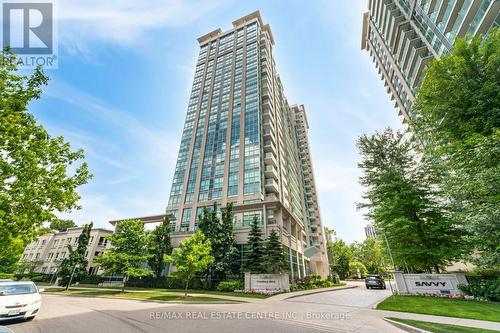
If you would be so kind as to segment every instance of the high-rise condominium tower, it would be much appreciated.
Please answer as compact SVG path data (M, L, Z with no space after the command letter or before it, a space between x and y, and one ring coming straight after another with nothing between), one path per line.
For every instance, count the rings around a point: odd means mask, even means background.
M423 69L430 60L450 50L457 37L484 35L488 33L492 27L500 25L500 0L368 0L369 11L364 14L362 34L362 49L369 51L381 75L388 92L405 119L411 118L411 106L416 96L417 88L421 85L424 74Z
M223 207L230 202L234 203L236 241L243 256L252 219L257 216L266 237L272 229L276 229L285 248L292 277L301 277L308 273L316 273L326 277L329 271L324 232L320 217L307 136L308 125L304 106L290 106L286 98L273 56L274 39L268 24L264 25L259 12L254 12L233 22L233 28L223 33L220 28L198 38L200 49L179 152L167 209L167 213L176 219L172 222L172 240L174 245L197 229L197 221L204 207L210 207L215 203ZM145 222L158 222L161 216L141 218Z

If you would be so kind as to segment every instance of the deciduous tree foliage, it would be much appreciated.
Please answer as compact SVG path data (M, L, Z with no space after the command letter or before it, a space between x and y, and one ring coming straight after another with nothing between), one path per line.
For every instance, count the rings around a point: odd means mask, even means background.
M0 273L12 273L16 271L19 267L19 260L25 247L25 242L20 238L11 238L3 241L5 245L0 251Z
M355 261L361 262L366 268L368 273L373 274L378 274L385 271L384 262L384 257L382 251L382 247L379 241L371 238L367 238L361 243L356 242L350 245L352 253L353 259Z
M124 291L129 277L135 277L146 276L150 274L151 270L145 267L149 257L147 250L147 243L148 237L142 222L138 220L130 220L120 222L116 225L115 232L106 238L110 241L111 247L105 253L98 256L94 260L97 264L105 270L106 274L123 274L123 286L122 291Z
M221 220L217 215L217 206L215 203L212 209L204 208L203 213L198 220L198 228L202 231L206 238L210 240L212 248L212 255L215 260L207 268L203 274L205 276L210 288L215 283L226 280L229 275L235 275L239 273L238 260L238 252L235 246L235 241L233 229L233 222L234 216L232 203L228 203L226 207L221 209Z
M56 212L68 212L78 207L79 196L76 191L79 186L86 183L91 176L85 163L81 163L84 157L82 150L73 151L63 137L51 137L28 110L28 104L34 100L39 99L42 93L42 87L47 84L48 79L39 67L30 76L19 74L16 65L15 56L6 49L0 55L0 236L0 253L5 249L12 248L10 242L20 238L25 244L37 237L44 223L58 220Z
M50 223L50 229L57 231L62 232L66 231L69 227L70 228L78 226L71 220L56 220Z
M172 275L185 282L185 295L186 297L189 284L196 275L206 269L210 264L214 262L214 258L211 254L212 249L210 240L206 239L205 235L200 230L190 237L186 239L179 244L179 248L175 248L171 256L166 256L166 261L175 264L176 270Z
M67 243L68 255L62 262L59 268L57 275L59 278L59 285L67 287L71 279L72 284L79 281L87 274L86 270L88 263L88 261L85 256L90 239L90 233L94 223L85 224L81 234L79 235L76 248L75 249L71 243Z
M329 255L330 263L330 269L333 273L337 273L341 279L345 279L349 273L349 264L352 259L352 249L342 240L338 240L327 244L327 250Z
M357 144L363 160L359 164L363 174L359 181L366 189L363 196L365 202L359 204L359 208L365 208L367 218L375 222L376 226L384 231L389 243L397 265L401 267L406 267L412 271L438 271L452 261L460 258L463 252L462 232L454 224L434 185L433 173L425 161L415 156L416 146L401 133L387 129L370 136L364 135L359 138Z
M485 267L500 266L500 101L500 29L495 29L483 40L479 37L469 40L458 39L450 53L430 63L426 70L426 75L414 106L414 120L412 124L416 135L424 144L422 148L428 160L434 162L438 184L444 191L444 199L450 203L452 218L463 226L469 233L469 240L473 248L472 260Z
M169 218L165 216L161 224L156 227L149 235L148 246L149 258L148 263L154 274L158 278L161 274L165 267L165 255L170 255L172 250L170 234L170 223Z

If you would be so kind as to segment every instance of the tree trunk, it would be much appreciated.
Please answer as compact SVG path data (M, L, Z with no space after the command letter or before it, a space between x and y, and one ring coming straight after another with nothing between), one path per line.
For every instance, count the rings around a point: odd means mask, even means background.
M126 284L128 280L128 276L126 275L124 275L122 282L123 282L122 285L122 289L121 291L122 293L126 291L125 290Z
M187 292L189 284L189 279L187 279L185 287L185 299L187 296Z

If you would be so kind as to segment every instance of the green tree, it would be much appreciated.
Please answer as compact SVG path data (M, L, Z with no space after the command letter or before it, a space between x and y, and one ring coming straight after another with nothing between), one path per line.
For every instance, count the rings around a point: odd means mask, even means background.
M189 284L196 275L206 269L214 261L214 257L211 256L211 242L204 235L201 231L200 230L179 244L179 248L175 248L171 256L166 256L166 261L175 265L176 270L173 274L173 276L185 281L185 297L187 297L187 292Z
M215 203L212 209L204 208L203 214L199 216L198 229L210 240L212 248L212 256L216 259L207 268L203 274L207 279L209 287L213 287L213 283L222 281L226 279L228 275L233 275L238 273L238 267L236 266L238 252L235 246L235 241L233 229L233 224L234 216L232 203L228 203L226 207L221 209L221 220L217 215L217 206Z
M330 267L331 271L338 274L341 279L347 278L349 271L349 264L352 259L352 249L342 240L338 240L327 244L327 249L330 260Z
M86 257L86 253L90 239L90 233L94 224L91 223L84 225L82 232L79 236L77 242L77 247L73 248L72 244L67 244L68 251L68 255L62 262L58 270L57 275L59 278L59 285L69 287L70 280L73 282L78 282L87 274L86 270L88 263Z
M165 216L161 224L159 225L150 233L148 243L148 249L149 255L148 263L154 274L158 278L161 274L165 266L165 256L170 254L172 250L170 234L170 222L167 216Z
M500 267L500 229L498 224L500 213L500 88L500 29L493 29L486 38L477 37L470 40L458 39L451 52L431 62L426 69L426 75L414 106L414 118L412 126L415 130L415 135L425 144L422 148L427 158L435 163L438 186L444 190L443 200L450 202L452 219L462 226L468 233L473 255L472 259L475 263L484 267Z
M25 245L37 237L44 223L58 220L57 213L70 211L80 207L76 204L80 197L76 191L79 186L85 184L91 178L86 163L81 163L84 157L82 150L72 151L69 143L65 142L63 137L51 137L28 110L29 102L40 98L43 86L49 81L40 68L36 69L31 76L19 74L16 56L8 50L4 50L0 54L0 223L0 256L5 256L4 249L12 249L10 242L20 238Z
M442 267L461 257L463 250L462 232L454 224L448 213L447 208L440 198L440 194L434 185L433 173L429 166L423 158L417 158L415 144L401 133L388 129L370 136L364 135L358 139L357 144L363 159L359 165L363 172L360 182L366 188L363 197L366 201L357 207L367 209L366 217L374 221L376 226L385 232L396 262L399 266L405 266L414 271L434 271L439 272Z
M350 277L355 278L363 278L367 276L367 269L364 264L358 261L354 261L349 263L349 273Z
M5 247L0 250L0 273L12 273L19 269L20 265L19 266L19 261L22 253L25 247L24 241L20 238L12 238L9 240L5 241Z
M242 269L246 272L257 273L263 273L264 269L262 264L264 256L264 244L262 238L262 233L260 225L257 216L254 216L248 238L248 241L246 245L247 251L243 261Z
M123 274L123 283L122 292L125 290L129 277L138 277L150 275L151 270L144 267L149 257L147 250L147 234L144 228L144 224L138 220L126 220L118 223L114 233L106 238L110 241L111 246L107 251L94 259L98 266L103 268L107 274Z
M77 227L77 225L71 220L55 220L50 223L50 229L56 231L62 232L67 231L68 228Z
M288 268L284 258L283 249L282 245L279 239L279 236L275 229L273 229L270 234L265 245L264 254L262 264L265 270L269 273L274 273L272 274L280 273L284 271Z
M382 247L379 241L371 238L366 238L359 246L359 251L354 256L354 260L362 263L366 268L369 273L374 274L378 274L384 271L384 257Z

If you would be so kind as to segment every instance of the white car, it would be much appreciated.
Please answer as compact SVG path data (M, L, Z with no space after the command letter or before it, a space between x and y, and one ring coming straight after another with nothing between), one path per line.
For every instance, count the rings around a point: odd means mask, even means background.
M19 319L33 319L39 312L41 305L41 295L38 293L44 289L39 290L33 282L27 281L2 281L0 284L0 322L8 320Z

